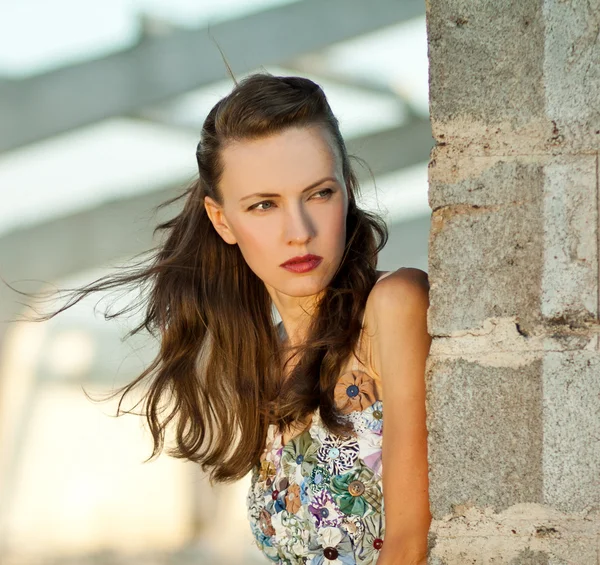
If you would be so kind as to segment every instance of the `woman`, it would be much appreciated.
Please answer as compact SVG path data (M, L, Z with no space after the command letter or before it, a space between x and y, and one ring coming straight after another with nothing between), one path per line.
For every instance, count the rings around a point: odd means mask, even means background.
M167 424L175 425L175 443L169 454L198 462L214 481L233 481L251 473L247 515L258 546L270 560L279 563L367 563L407 565L425 564L429 514L424 370L430 344L426 321L429 288L426 272L409 267L386 273L376 271L377 254L388 237L381 219L356 207L357 182L337 122L320 87L308 79L258 74L245 77L206 117L197 151L199 178L187 189L181 214L156 228L167 235L147 263L138 264L135 270L105 277L79 290L60 312L91 292L140 283L146 318L132 333L146 329L160 336L160 350L154 362L132 383L120 390L124 396L136 386L149 381L144 406L154 443L153 457L162 451ZM274 324L273 306L278 310L282 323Z

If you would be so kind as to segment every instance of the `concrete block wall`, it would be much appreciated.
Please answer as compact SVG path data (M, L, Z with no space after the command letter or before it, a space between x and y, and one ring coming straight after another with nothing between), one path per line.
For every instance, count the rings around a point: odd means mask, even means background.
M427 325L434 340L426 368L432 520L430 565L538 564L549 565L600 565L600 337L599 302L600 0L430 0L426 1L430 70L430 109L435 146L429 164L429 201L432 211L429 250L430 306Z

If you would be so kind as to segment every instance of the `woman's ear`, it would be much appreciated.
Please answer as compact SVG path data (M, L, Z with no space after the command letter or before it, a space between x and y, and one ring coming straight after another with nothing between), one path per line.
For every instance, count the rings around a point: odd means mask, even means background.
M211 198L209 196L205 196L204 201L205 210L213 226L217 232L225 242L232 245L238 243L230 228L225 217L222 206L221 206Z

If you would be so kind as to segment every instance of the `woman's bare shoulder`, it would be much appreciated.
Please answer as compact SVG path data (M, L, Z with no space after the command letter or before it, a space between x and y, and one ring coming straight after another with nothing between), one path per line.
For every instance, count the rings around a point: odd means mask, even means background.
M399 317L406 313L413 316L415 311L427 310L429 306L429 282L427 273L421 269L404 267L394 271L390 271L375 284L368 297L365 307L364 319L368 334L370 335L379 330L386 331L396 324Z
M416 352L425 352L429 350L431 339L427 331L427 314L429 306L429 283L427 273L417 268L406 268L395 271L387 276L374 287L368 298L365 315L371 363L374 371L383 382L387 366L387 374L394 373L395 359L408 359Z
M378 307L377 304L397 300L401 300L402 296L409 297L413 293L422 295L424 291L429 292L429 285L428 274L424 271L420 269L412 267L401 267L394 271L378 271L378 275L379 279L370 292L366 305L366 315L372 314L372 310ZM385 304L379 306L385 308Z

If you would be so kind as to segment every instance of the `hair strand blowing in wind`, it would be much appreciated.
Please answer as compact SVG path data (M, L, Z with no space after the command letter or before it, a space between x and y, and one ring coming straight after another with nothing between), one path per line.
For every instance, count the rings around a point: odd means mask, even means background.
M199 463L213 481L226 482L243 478L259 460L265 445L269 423L277 423L281 428L296 421L303 421L319 406L322 421L332 433L351 434L349 426L334 407L333 390L344 362L351 356L358 338L366 299L376 279L377 255L388 239L387 227L379 216L357 208L356 199L359 187L336 119L320 86L303 77L279 77L265 72L248 75L211 109L204 123L196 154L200 175L184 192L159 207L184 201L180 212L173 218L158 225L154 231L163 235L161 244L147 252L148 258L73 291L71 298L63 307L39 319L50 319L92 293L127 287L140 289L138 302L106 317L116 317L139 309L144 313L142 321L128 335L145 330L158 338L160 345L154 361L134 380L110 395L121 395L116 414L129 413L121 408L124 398L138 386L144 385L143 408L153 439L152 460L164 449L166 428L173 425L175 443L166 450L170 455ZM247 265L237 245L226 244L213 227L204 207L205 195L222 204L219 181L223 173L222 151L228 142L266 137L292 127L320 125L330 133L341 158L348 196L344 258L318 304L305 342L294 350L281 344L272 316L272 302L264 284ZM282 380L283 360L298 359L288 377Z

